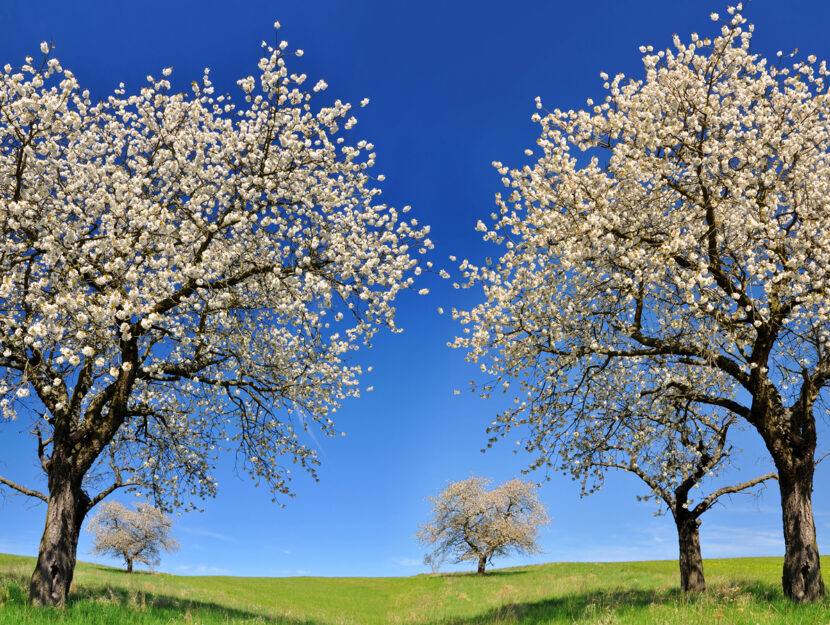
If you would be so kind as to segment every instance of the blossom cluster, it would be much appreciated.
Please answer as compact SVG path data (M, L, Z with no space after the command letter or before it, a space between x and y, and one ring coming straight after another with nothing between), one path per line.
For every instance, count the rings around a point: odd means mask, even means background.
M359 395L360 367L349 363L349 355L383 326L396 332L393 301L402 290L411 289L418 264L414 252L430 249L429 228L407 220L402 211L382 203L369 171L376 161L371 142L346 140L356 122L351 104L340 101L318 107L313 98L327 87L323 80L307 90L305 74L290 73L286 60L293 54L284 43L264 47L258 74L238 81L244 103L216 94L208 72L185 93L172 89L170 67L132 95L123 86L98 102L43 45L44 59L0 72L0 402L4 419L37 412L36 431L54 446L67 431L97 459L97 472L118 470L117 483L141 486L176 506L192 496L211 495L217 485L210 472L218 451L235 451L254 477L279 492L288 492L289 464L299 463L312 471L317 458L298 434L313 421L328 435L336 432L331 417L344 398Z
M772 64L751 50L752 31L738 6L730 8L716 37L674 38L673 49L643 48L644 79L602 75L606 97L582 110L546 110L539 98L533 119L540 127L535 162L516 169L494 162L507 190L496 198L498 211L491 226L479 221L478 230L501 251L493 265L462 264L466 287L483 287L484 302L470 310L452 311L464 330L454 341L490 380L473 388L486 397L496 392L513 393L514 405L491 424L492 443L520 424L530 427L524 446L538 457L533 466L555 466L558 453L565 467L583 472L574 464L615 429L615 416L640 417L639 426L627 434L631 451L674 434L655 422L684 402L717 421L729 414L749 419L763 434L786 430L795 407L808 414L830 377L830 137L827 65L811 56L792 65ZM765 397L776 409L769 420L757 418L741 400L746 394ZM694 469L693 456L673 469L676 479Z
M433 509L433 517L420 527L416 536L420 542L433 548L432 560L440 562L447 556L455 557L457 562L468 560L488 560L511 553L539 553L538 536L539 528L549 520L544 508L537 495L535 485L523 480L513 479L490 489L491 480L474 476L467 479L450 483L442 492L430 499Z

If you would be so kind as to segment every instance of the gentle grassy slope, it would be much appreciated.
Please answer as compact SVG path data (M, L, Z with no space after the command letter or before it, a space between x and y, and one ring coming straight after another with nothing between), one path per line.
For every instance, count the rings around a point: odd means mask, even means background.
M0 624L155 625L248 623L298 625L372 625L407 623L430 625L546 625L708 625L720 623L732 625L827 625L830 621L830 603L797 607L784 599L780 590L781 559L773 558L707 560L705 566L710 591L700 597L684 597L678 590L678 574L676 562L597 563L555 564L497 570L481 578L473 574L423 575L407 578L274 578L188 577L142 573L127 574L115 569L82 563L78 565L72 603L66 610L36 609L26 606L25 589L35 562L32 558L0 555ZM830 558L822 562L827 571Z

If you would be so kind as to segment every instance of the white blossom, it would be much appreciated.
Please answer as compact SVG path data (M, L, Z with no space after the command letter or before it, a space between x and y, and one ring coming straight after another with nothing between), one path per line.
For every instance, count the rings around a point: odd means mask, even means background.
M162 550L170 553L179 549L178 542L171 536L172 520L159 509L147 504L139 504L132 510L117 502L104 502L90 521L86 530L93 535L92 553L109 555L123 559L127 566L127 572L132 573L134 563L142 563L152 567L159 563Z
M288 49L266 47L256 75L240 79L242 106L229 96L216 96L207 70L186 94L170 89L168 68L133 95L122 86L103 100L92 96L53 58L42 68L6 69L0 76L0 260L0 331L4 356L0 362L3 418L31 415L44 442L43 457L68 457L92 496L108 475L113 488L131 488L153 493L158 504L175 508L216 492L212 469L220 452L238 453L254 479L269 486L275 495L288 494L291 461L314 473L318 460L303 431L310 422L327 435L337 434L329 416L349 397L358 396L361 368L348 359L382 327L396 333L394 300L401 291L413 289L418 251L430 248L426 227L400 220L401 212L381 202L369 172L375 160L372 144L354 137L345 128L356 123L349 102L318 103L302 76L287 71ZM329 325L330 314L339 321L337 333Z
M483 288L483 304L453 313L464 329L454 343L493 380L473 388L486 398L506 379L514 380L514 406L502 413L490 430L492 444L520 425L528 430L525 448L535 455L534 468L569 467L585 451L580 442L596 439L619 415L638 419L630 445L661 441L666 426L649 422L651 411L685 403L714 420L730 414L753 425L765 440L789 496L784 497L785 531L814 536L810 511L785 502L810 497L816 437L814 404L821 401L830 382L830 272L830 211L826 210L830 175L830 110L825 71L795 60L791 68L776 66L751 50L752 30L737 11L715 36L685 44L676 36L671 50L643 46L644 77L632 81L617 73L608 83L602 103L587 110L558 110L534 118L539 125L535 164L516 168L494 162L505 189L497 198L497 215L489 226L480 221L475 229L499 249L500 258L492 264L462 266L468 287ZM785 592L795 599L822 597L816 546L797 553L788 549ZM695 452L678 465L679 475L695 466ZM568 431L596 427L596 436L567 436ZM794 546L800 539L793 535L785 543Z
M549 521L543 505L538 498L535 485L518 479L510 480L494 488L488 489L490 480L474 476L465 480L450 483L439 495L430 498L433 508L433 518L419 527L418 541L433 548L432 557L441 560L450 555L458 562L470 560L477 562L479 574L485 573L485 566L495 558L504 556L510 553L538 553L540 549L538 543L538 529Z

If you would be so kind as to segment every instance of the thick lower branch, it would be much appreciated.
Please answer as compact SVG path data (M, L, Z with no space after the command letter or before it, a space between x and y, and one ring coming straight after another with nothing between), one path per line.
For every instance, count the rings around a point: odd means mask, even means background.
M672 380L667 386L669 388L674 388L678 390L685 399L698 403L722 407L737 415L746 419L750 418L750 409L736 401L723 397L712 396L693 391L689 386Z
M88 506L88 510L91 509L116 490L120 488L125 488L133 486L141 486L141 483L137 482L119 482L114 483L90 499Z
M724 495L739 493L771 479L778 479L777 473L772 472L739 484L725 487L715 490L702 501L694 509L693 514L697 517L701 515L713 505L718 498Z
M48 497L44 494L38 491L32 490L19 485L7 479L0 476L0 484L3 484L12 489L22 494L39 499L45 502L48 502Z

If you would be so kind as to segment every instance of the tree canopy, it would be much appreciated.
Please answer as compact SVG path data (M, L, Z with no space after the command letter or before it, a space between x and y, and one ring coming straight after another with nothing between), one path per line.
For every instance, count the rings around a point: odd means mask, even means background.
M448 555L459 561L476 560L479 574L484 574L487 562L510 553L535 553L539 551L538 540L538 529L549 521L544 508L538 498L535 485L515 478L491 489L487 488L491 480L474 476L468 479L450 483L439 495L430 498L433 508L433 518L420 527L417 537L421 544L433 546L432 561L440 562Z
M123 559L127 566L127 572L132 573L134 563L142 563L151 567L159 565L162 551L169 552L178 550L179 545L171 533L173 520L163 512L150 504L144 503L137 504L133 510L116 501L103 502L90 519L87 529L94 537L92 553L108 555Z
M516 388L514 406L504 411L491 428L495 441L519 424L529 426L525 447L542 467L561 451L566 462L577 439L597 414L612 421L616 414L646 416L655 404L689 403L700 412L729 413L753 425L765 440L779 474L786 546L784 589L795 600L813 600L824 596L810 500L816 441L814 408L830 380L830 215L826 203L830 166L830 101L827 96L827 65L815 59L771 63L751 50L752 31L737 5L724 18L711 14L721 31L713 38L693 34L687 44L675 35L672 50L643 46L644 77L637 79L601 74L606 95L583 110L540 109L533 117L540 127L535 163L514 168L494 162L508 191L497 198L493 225L477 224L485 239L498 246L501 256L491 265L462 264L467 286L482 285L486 300L470 310L453 312L466 328L456 342L492 379L477 388L483 394Z
M31 593L37 603L62 603L70 584L79 525L90 508L118 488L142 489L160 506L179 507L216 492L212 469L220 451L236 454L241 466L277 493L289 494L289 467L295 463L313 472L318 459L299 433L311 423L328 435L336 434L331 417L344 398L358 396L360 369L348 356L382 327L397 331L392 303L401 290L412 288L417 263L412 251L429 249L428 228L404 219L401 211L381 203L369 169L375 162L372 143L345 140L356 123L352 105L339 101L319 106L314 98L328 87L322 79L309 88L306 75L289 72L287 58L302 55L282 43L264 46L258 74L238 80L243 102L215 93L207 70L186 94L173 89L169 67L132 95L122 86L106 99L96 100L43 44L42 59L0 72L0 408L4 420L30 419L37 454L49 481L48 494L0 477L2 484L50 504L41 554L63 554L61 562L39 562Z

